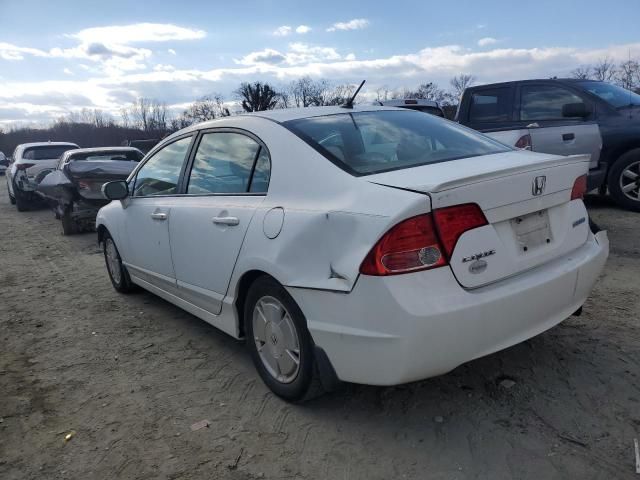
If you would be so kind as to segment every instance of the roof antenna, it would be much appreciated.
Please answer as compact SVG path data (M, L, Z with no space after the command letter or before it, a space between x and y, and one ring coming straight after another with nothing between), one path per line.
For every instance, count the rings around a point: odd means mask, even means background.
M356 97L361 89L365 83L366 80L363 80L355 92L352 96L345 104L341 105L342 109L343 108L353 109L353 104Z

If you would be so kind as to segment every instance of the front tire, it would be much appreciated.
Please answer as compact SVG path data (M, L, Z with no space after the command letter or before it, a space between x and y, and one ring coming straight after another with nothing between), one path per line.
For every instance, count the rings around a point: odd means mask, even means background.
M72 235L78 233L78 226L76 222L72 217L71 212L71 208L66 208L60 217L61 222L62 226L62 232L64 236Z
M134 286L126 269L122 263L120 256L114 241L109 233L105 231L103 242L103 249L107 270L112 284L116 291L123 293L129 293L134 290Z
M640 212L640 149L634 149L624 154L614 163L609 172L608 177L608 187L611 195L618 205L630 210Z
M293 402L303 400L315 395L320 383L315 372L313 353L313 342L306 326L306 321L302 312L288 292L276 281L270 277L264 276L257 279L250 287L245 304L244 318L247 343L255 366L264 382L276 395Z
M14 196L11 193L10 188L9 190L9 186L7 183L7 190L9 198L10 203L11 205L15 205L16 204L16 200Z

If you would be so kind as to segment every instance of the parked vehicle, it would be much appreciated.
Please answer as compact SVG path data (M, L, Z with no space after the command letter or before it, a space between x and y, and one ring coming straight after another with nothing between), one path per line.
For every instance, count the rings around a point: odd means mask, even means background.
M40 142L17 145L12 157L13 160L6 172L6 179L10 202L16 205L18 211L26 211L34 200L34 192L37 185L36 178L42 171L54 169L60 157L66 151L79 148L76 144L65 142Z
M381 106L396 107L425 112L441 117L445 118L445 113L438 103L434 101L421 99L393 99L395 100L390 100L375 102Z
M109 181L126 179L144 155L139 149L128 147L100 147L94 148L68 150L61 156L55 169L41 172L36 179L36 191L53 209L57 218L61 219L63 234L68 235L95 227L95 220L98 210L109 202L102 194L102 185Z
M591 160L588 181L589 190L598 188L603 193L608 191L618 204L631 210L640 211L640 95L608 83L589 80L559 79L546 79L510 82L472 87L465 90L458 109L457 120L464 125L468 126L510 145L539 152L565 155L576 154L590 154Z
M5 155L1 150L0 153L0 175L4 175L9 164L9 162Z
M465 362L508 347L547 330L582 307L608 256L607 232L591 233L583 200L589 156L565 157L518 151L464 127L434 116L401 109L371 106L350 108L332 107L275 110L219 119L183 129L164 140L142 161L127 181L107 182L102 192L113 201L99 211L96 222L109 276L116 290L127 293L136 284L179 306L236 338L246 338L256 368L267 385L278 395L295 401L338 380L376 385L394 385L442 374Z

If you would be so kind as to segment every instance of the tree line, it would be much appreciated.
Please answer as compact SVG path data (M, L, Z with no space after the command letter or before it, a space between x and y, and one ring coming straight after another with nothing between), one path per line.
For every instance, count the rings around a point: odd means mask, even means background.
M578 79L604 81L616 84L624 88L640 94L640 61L629 58L627 61L616 63L608 57L605 57L592 64L582 65L571 72L572 77Z

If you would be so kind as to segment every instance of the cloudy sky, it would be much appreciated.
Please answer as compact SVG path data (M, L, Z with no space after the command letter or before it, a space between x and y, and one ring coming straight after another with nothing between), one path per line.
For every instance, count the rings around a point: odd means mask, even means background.
M241 81L265 80L281 86L302 75L326 78L337 83L367 81L365 97L380 87L403 88L431 80L445 87L453 74L472 73L480 83L516 79L567 75L574 68L606 56L618 60L640 56L640 0L579 1L539 0L527 4L504 1L381 1L355 2L328 0L310 2L282 0L187 1L56 0L0 0L0 125L35 123L42 125L59 116L83 108L98 108L114 113L140 95L161 100L177 110L198 97L216 92L231 100L233 91Z

